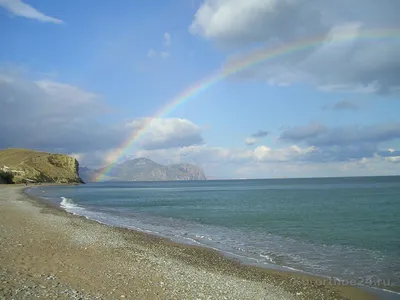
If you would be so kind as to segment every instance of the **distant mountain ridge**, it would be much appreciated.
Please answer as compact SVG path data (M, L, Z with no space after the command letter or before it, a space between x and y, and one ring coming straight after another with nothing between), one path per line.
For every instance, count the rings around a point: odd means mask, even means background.
M109 170L103 180L107 181L109 180L132 181L164 181L187 180L206 180L206 177L202 169L192 164L181 164L163 165L146 158L135 158L137 159L128 160L116 165ZM95 182L97 177L105 173L106 168L102 168L95 170L85 167L79 168L79 173L85 182Z

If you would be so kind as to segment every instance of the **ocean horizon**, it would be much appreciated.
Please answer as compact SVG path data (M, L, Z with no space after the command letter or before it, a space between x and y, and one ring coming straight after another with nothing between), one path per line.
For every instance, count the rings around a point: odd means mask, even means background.
M400 286L400 222L398 215L400 208L400 176L384 176L380 177L350 177L220 180L152 182L114 182L92 183L76 186L37 186L28 188L28 193L51 201L67 211L105 224L137 230L168 238L172 241L211 248L221 252L244 263L269 268L299 272L321 276L342 284L360 285L390 290Z

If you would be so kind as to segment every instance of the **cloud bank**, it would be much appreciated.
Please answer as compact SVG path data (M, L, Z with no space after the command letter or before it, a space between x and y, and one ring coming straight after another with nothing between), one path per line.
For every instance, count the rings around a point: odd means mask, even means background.
M379 124L372 126L345 126L329 128L321 124L310 123L304 126L297 126L284 130L281 134L279 139L283 142L290 143L296 143L315 147L319 150L305 158L309 161L328 162L349 161L367 158L371 158L375 156L388 157L397 157L397 151L387 152L383 156L381 148L383 143L394 143L400 140L400 123Z
M323 106L323 109L327 110L340 111L356 111L360 109L360 107L356 104L354 102L347 100L341 100L331 105L327 105Z
M189 146L203 143L200 127L188 120L175 118L155 119L144 118L129 120L115 124L104 124L99 120L111 110L103 101L101 96L84 90L78 87L58 82L46 80L33 81L18 73L3 71L0 75L0 126L0 148L15 147L22 147L68 153L79 153L100 151L102 153L118 147L123 144L145 126L149 126L146 134L141 138L139 146L145 149L153 149Z
M213 42L223 50L246 50L263 45L258 51L267 52L280 46L288 45L294 42L317 37L323 41L321 43L305 49L267 61L240 74L242 78L253 78L266 80L270 84L286 85L301 82L315 85L326 91L345 91L388 94L400 91L400 42L390 35L385 38L368 31L400 28L400 21L395 12L400 11L400 2L396 0L375 1L371 0L357 0L350 2L343 0L331 2L319 0L256 0L250 1L228 0L205 0L197 11L189 28L191 33ZM232 56L227 63L227 67L253 55L251 51L243 56Z
M199 126L186 119L176 118L140 118L127 123L127 126L131 128L135 131L141 130L146 126L146 131L138 143L140 147L146 150L165 149L195 145L201 144L204 142L201 134L202 130Z
M50 80L32 80L20 72L1 70L0 75L0 139L0 148L20 147L71 154L78 158L83 166L99 167L115 161L122 147L130 146L124 153L124 158L145 156L162 163L189 162L203 166L207 173L214 176L233 177L309 176L344 175L388 174L399 172L400 152L396 147L400 139L400 123L390 123L365 126L351 125L332 127L317 122L286 128L280 132L277 142L273 147L263 143L262 138L268 136L269 132L265 130L259 130L251 134L246 140L247 147L224 147L206 144L203 135L203 128L187 119L179 118L140 118L125 120L111 124L101 122L105 114L110 114L111 110L100 95L69 84ZM139 135L140 139L131 145L132 139Z
M249 137L248 136L245 140L245 144L251 146L249 145L253 145L257 143L259 139L266 137L269 133L268 131L264 130L258 130L258 131L254 133Z

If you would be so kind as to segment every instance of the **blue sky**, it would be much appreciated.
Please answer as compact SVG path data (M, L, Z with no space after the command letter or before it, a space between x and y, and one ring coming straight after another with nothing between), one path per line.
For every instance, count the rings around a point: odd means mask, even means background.
M360 39L364 32L400 28L400 22L395 12L400 10L398 0L358 0L351 6L344 0L329 3L319 0L304 0L282 1L268 0L142 1L84 1L80 2L0 0L0 126L0 147L23 147L66 153L76 156L82 165L93 167L102 166L111 161L112 155L131 134L138 130L165 105L184 90L205 77L242 58L251 57L252 50L265 50L315 36L325 37L324 43L305 50L268 60L222 80L178 107L169 115L153 120L147 134L124 153L124 158L146 156L160 163L189 162L201 165L209 176L217 178L235 178L379 175L400 174L400 34L396 30L392 36ZM343 33L353 37L344 42L337 38Z

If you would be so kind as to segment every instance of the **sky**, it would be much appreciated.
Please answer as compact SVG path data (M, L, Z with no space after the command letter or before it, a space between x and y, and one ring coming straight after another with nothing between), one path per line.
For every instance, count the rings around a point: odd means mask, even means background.
M160 163L193 163L201 166L209 179L389 175L400 175L400 25L398 0L340 0L334 1L310 0L229 0L114 1L98 0L77 1L0 0L0 148L19 147L69 154L77 158L82 166L94 168L137 157L146 157ZM243 61L250 61L259 53L265 53L310 39L318 39L317 43L251 64L210 84L207 80L213 74L221 74ZM163 110L172 101L192 87L195 91L190 98L168 111ZM144 128L146 133L131 143L129 139Z

